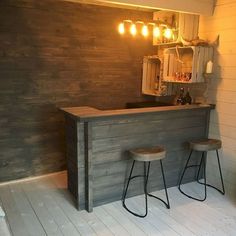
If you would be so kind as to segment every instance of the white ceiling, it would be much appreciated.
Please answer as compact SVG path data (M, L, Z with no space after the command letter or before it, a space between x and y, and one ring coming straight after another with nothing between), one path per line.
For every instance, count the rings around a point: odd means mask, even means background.
M124 8L130 8L134 9L151 11L162 10L167 10L184 12L197 14L208 15L212 15L213 13L215 0L63 0L66 1L77 2L82 3L100 5L101 5Z

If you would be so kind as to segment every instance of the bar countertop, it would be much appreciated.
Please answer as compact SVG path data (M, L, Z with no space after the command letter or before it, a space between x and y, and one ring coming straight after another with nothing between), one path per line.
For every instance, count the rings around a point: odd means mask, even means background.
M177 111L182 110L201 109L205 108L206 109L212 109L214 105L206 104L194 104L192 105L187 105L169 106L153 107L141 108L123 109L105 110L101 110L91 107L87 106L75 107L62 108L59 110L62 110L65 114L70 116L74 119L81 121L86 121L95 120L107 117L113 117L130 115L149 114L160 112Z

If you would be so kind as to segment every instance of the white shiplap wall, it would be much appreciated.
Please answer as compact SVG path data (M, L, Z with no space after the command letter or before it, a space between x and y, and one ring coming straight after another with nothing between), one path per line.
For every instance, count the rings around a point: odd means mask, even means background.
M210 17L200 17L200 37L206 39L214 40L219 33L219 45L216 50L214 55L215 75L209 82L209 102L216 103L216 109L212 113L210 123L210 137L218 138L222 140L223 144L223 147L220 153L222 156L222 163L226 189L228 192L236 196L236 0L217 0L214 15ZM218 176L217 162L214 159L213 153L210 153L208 160L208 170L210 182L217 182Z

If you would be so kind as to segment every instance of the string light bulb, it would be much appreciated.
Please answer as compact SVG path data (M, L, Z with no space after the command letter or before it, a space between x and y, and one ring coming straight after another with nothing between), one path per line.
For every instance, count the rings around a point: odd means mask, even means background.
M153 30L153 35L155 38L159 38L161 34L160 29L159 27L155 26Z
M137 32L136 25L134 24L132 24L130 28L130 32L132 36L135 36Z
M149 34L147 25L143 25L142 30L142 35L145 37L147 37Z
M164 31L164 37L168 39L171 39L172 35L172 30L170 28L166 28Z
M124 23L120 23L118 27L118 31L120 34L124 34L125 32L125 30Z

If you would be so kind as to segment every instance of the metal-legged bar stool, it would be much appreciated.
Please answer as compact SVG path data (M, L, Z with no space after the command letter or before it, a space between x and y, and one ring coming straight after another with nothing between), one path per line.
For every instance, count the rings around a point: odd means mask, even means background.
M147 196L153 197L163 202L168 209L170 208L169 200L167 191L165 178L163 168L162 161L166 156L166 152L164 148L160 147L154 147L152 148L142 148L129 151L133 161L128 180L122 200L123 206L127 211L134 215L138 217L143 217L147 216L148 210ZM128 208L125 203L127 193L129 185L131 180L138 177L143 177L144 179L144 183L145 203L145 213L142 215L138 214L134 212L129 209ZM153 161L157 161L155 160L159 160L160 162L163 180L167 202L166 202L160 198L149 193L148 194L147 188L149 175L150 167L150 163ZM139 162L143 162L144 166L144 175L138 175L132 176L132 174L136 161Z
M225 194L225 190L224 186L223 179L220 162L218 151L221 148L222 144L220 140L212 139L205 139L207 140L195 141L190 142L190 150L191 148L190 154L186 163L184 170L180 179L179 185L178 187L180 192L186 196L192 199L199 201L205 201L205 200L207 196L207 186L213 188L218 191L223 195ZM204 197L202 199L191 196L183 191L181 188L182 181L184 176L187 169L193 167L198 167L198 169L196 181L200 184L204 185L205 191ZM218 164L220 176L221 180L222 190L219 189L207 183L206 176L206 164L207 152L211 150L215 150L217 155ZM193 151L195 151L202 152L202 156L199 165L188 165ZM199 177L201 168L203 168L204 182L205 183L200 182Z

